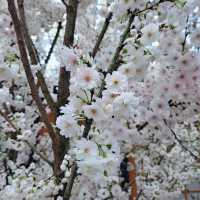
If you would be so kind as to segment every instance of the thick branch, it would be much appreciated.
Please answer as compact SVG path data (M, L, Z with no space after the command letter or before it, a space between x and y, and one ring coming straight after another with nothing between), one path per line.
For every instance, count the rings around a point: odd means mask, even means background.
M19 12L21 27L21 28L26 46L28 51L31 62L31 64L33 64L35 65L39 63L39 58L38 53L34 45L29 33L26 21L26 19L24 7L24 0L17 0L17 1ZM49 91L43 75L41 71L39 71L36 75L38 79L40 87L47 102L52 111L56 113L56 106L51 95ZM53 51L53 48L50 50ZM49 57L50 59L50 55L51 55L50 53Z
M67 16L66 19L66 24L64 38L64 46L65 44L68 48L69 47L73 46L74 38L75 27L76 23L77 15L78 4L78 0L69 0L69 2L67 3L63 0L63 3L66 7ZM59 80L58 87L58 101L57 103L58 107L64 106L67 102L67 100L70 94L69 92L70 80L70 72L65 70L65 67L61 67L60 70Z
M69 1L66 5L65 3L67 15L66 16L66 23L64 39L64 44L69 47L73 45L74 39L74 35L76 23L77 14L78 4L78 0L69 0Z
M19 18L17 14L17 10L15 4L13 0L7 0L8 4L8 8L13 22L16 34L17 40L18 45L21 57L21 61L22 61L25 72L31 91L32 96L34 100L35 101L41 116L41 117L49 131L49 134L51 138L53 143L57 143L58 137L51 124L48 119L48 117L44 106L43 105L39 95L37 87L35 83L33 73L32 73L27 54L22 31L21 29L20 22Z
M57 106L59 109L62 105L63 106L68 103L68 98L70 94L69 85L70 87L70 72L65 70L65 67L61 67L60 70L58 86L58 91L57 102Z

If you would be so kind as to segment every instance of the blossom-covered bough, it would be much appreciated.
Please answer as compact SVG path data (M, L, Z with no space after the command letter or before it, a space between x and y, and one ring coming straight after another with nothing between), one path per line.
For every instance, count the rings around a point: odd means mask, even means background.
M46 0L42 1L20 0L2 0L0 14L0 95L0 128L1 132L0 141L0 173L2 177L0 183L0 193L2 199L22 199L95 200L104 200L108 199L121 200L135 199L160 200L176 199L180 197L181 192L193 184L198 184L200 172L200 119L200 59L199 55L200 33L199 17L200 13L200 2L196 0L112 0L105 1L77 0Z

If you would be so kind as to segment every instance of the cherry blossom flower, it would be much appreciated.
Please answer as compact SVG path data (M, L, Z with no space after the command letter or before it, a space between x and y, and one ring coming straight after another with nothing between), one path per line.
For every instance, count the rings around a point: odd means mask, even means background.
M199 36L199 0L186 1L178 0L174 1L144 0L101 0L96 1L88 0L76 1L44 0L28 0L24 2L27 26L28 31L39 60L39 64L34 64L33 58L26 40L24 40L29 60L25 62L27 56L21 54L17 47L18 42L22 45L23 38L16 40L15 28L15 19L9 15L7 1L1 0L0 25L0 90L0 128L1 132L0 141L0 172L2 177L0 183L0 195L2 199L62 199L66 189L72 187L70 200L101 200L105 199L124 200L130 199L132 181L125 184L125 175L123 167L127 170L134 169L129 167L130 162L125 162L127 154L135 157L136 170L136 179L138 191L142 191L140 198L147 200L151 199L160 200L176 199L185 188L200 177L199 160L200 79ZM76 14L69 18L70 12L66 12L65 6L75 2L79 3ZM35 71L42 70L46 84L42 84ZM25 76L30 63L31 74ZM68 27L64 28L66 24L75 29L75 33ZM108 12L112 12L112 19L106 16ZM75 28L71 23L72 17L75 21ZM65 73L64 69L70 72L70 77ZM72 37L67 37L69 32Z
M107 89L117 92L115 91L122 91L126 88L127 88L128 83L127 78L125 75L121 74L117 71L115 72L111 75L109 74L107 75L105 80Z
M64 115L62 115L57 118L56 123L57 127L61 130L60 133L62 135L66 137L67 138L72 137L74 134L75 131L77 135L79 132L80 131L76 121L75 121L73 117L68 116Z
M94 69L86 67L81 67L83 68L78 68L77 71L76 76L76 80L73 80L78 87L83 88L90 89L98 87L100 81L100 77L97 71Z
M98 153L98 148L97 144L92 141L86 140L87 139L83 139L76 142L76 149L75 147L74 151L76 154L76 158L79 160L90 158L92 156L98 156L99 152Z
M153 42L154 42L158 39L159 33L158 25L153 23L152 23L150 24L149 24L142 29L141 32L142 30L142 35L141 42L145 45L149 45Z
M200 30L198 27L191 35L191 40L194 45L199 46L200 44Z
M96 121L100 121L105 118L105 115L101 105L95 102L96 103L94 103L91 105L86 105L83 107L84 113L89 119L94 119Z

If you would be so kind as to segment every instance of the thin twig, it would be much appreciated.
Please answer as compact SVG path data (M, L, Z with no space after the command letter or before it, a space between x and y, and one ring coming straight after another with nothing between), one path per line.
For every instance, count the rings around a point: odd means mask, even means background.
M128 24L127 25L125 29L120 38L120 40L115 52L112 58L111 63L109 67L107 72L110 73L111 73L116 70L117 70L117 69L119 65L119 60L120 54L124 46L124 43L128 36L130 32L132 23L133 23L135 16L136 16L134 12L132 12L129 18Z
M18 132L19 130L9 118L5 113L0 110L0 115L4 118L7 123L8 121L8 125L9 123L10 125L14 130Z
M186 45L187 39L189 35L189 29L188 31L189 27L188 28L189 24L188 26L189 18L189 14L186 19L186 24L185 31L184 40L182 44L182 54L184 54Z
M57 106L52 97L50 93L47 85L43 75L41 72L42 71L38 71L36 74L37 78L38 78L38 82L44 96L47 102L47 104L53 113L56 115L57 111Z
M66 188L64 193L64 197L63 200L69 200L71 196L71 193L73 185L74 182L77 174L77 165L75 162L72 166L71 171L71 177L70 175L69 180Z
M53 167L53 163L46 158L46 156L45 156L40 152L31 144L26 140L21 140L23 139L19 140L22 141L28 145L38 156L52 167Z
M173 0L161 0L155 4L152 4L152 5L145 8L146 9L138 10L134 11L130 13L130 15L128 23L125 30L124 31L120 38L120 40L115 52L114 56L113 57L110 65L107 72L110 73L111 73L116 70L119 66L119 59L122 48L123 50L125 40L127 39L128 35L130 32L131 26L133 22L135 17L144 12L155 8L155 7L160 5L162 3L169 1L169 2L173 2Z
M57 30L52 43L46 58L45 61L45 65L47 65L50 59L54 49L59 37L61 29L62 29L62 23L60 20L58 23Z
M139 200L140 196L141 196L143 191L141 190L140 190L135 200Z
M35 47L35 46L30 36L26 22L26 19L24 5L24 0L17 0L17 2L19 13L21 25L21 27L23 34L25 42L29 55L31 62L31 64L36 65L39 63L39 58L37 50Z
M175 132L168 124L166 120L165 119L163 120L165 124L173 135L176 140L182 148L182 149L190 154L195 160L199 160L199 157L194 154L190 149L188 149L178 137Z
M38 156L39 154L39 157L49 164L51 166L53 166L51 161L50 161L43 155L32 145L26 140L19 140L25 142ZM17 133L20 133L21 132L19 128L17 128L15 124L11 121L7 115L0 110L0 114L11 126Z
M67 8L67 2L66 4L65 0L61 0L61 1Z
M117 67L119 63L118 64L119 55L124 46L124 42L127 38L131 28L131 26L135 17L135 14L133 13L131 13L128 23L125 29L120 38L120 41L117 47L113 57L111 63L107 72L108 73L112 73ZM88 120L87 120L83 133L83 137L87 138L88 135L92 125L93 121L94 120L90 119ZM104 89L105 83L105 81L103 80L99 91L97 95L99 97L101 97Z
M99 50L101 44L105 34L107 30L109 25L112 18L113 13L111 12L109 12L106 18L101 31L97 39L97 41L91 53L91 57L92 57L94 58Z

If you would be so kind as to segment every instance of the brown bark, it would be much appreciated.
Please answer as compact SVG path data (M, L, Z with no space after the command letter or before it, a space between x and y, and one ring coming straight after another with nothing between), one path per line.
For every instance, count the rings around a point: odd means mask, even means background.
M39 59L37 50L36 50L29 33L26 21L24 6L24 0L17 0L19 12L21 23L21 27L24 38L24 41L26 45L29 55L32 64L37 64L39 63ZM54 154L54 161L53 165L54 173L55 175L60 176L61 172L60 170L60 166L63 160L63 157L65 153L65 149L68 144L63 144L63 137L59 135L59 131L55 129L56 136L56 140L51 141L53 146L52 146ZM52 97L50 93L44 77L41 71L37 71L36 75L38 79L38 84L37 84L41 89L44 96L47 102L47 104L50 108L52 112L52 115L56 116L57 114L57 106ZM50 125L51 123L55 124L55 121L49 121ZM49 128L50 127L46 126L47 131L50 132ZM55 35L58 37L59 32ZM55 39L54 44L54 46L56 41ZM59 28L60 26L61 28L61 22L60 24Z
M26 21L26 19L24 7L24 0L17 0L19 15L21 25L21 29L23 34L25 44L27 48L28 53L31 61L31 64L36 65L39 63L39 58L37 50L34 45L29 33ZM41 71L38 71L36 75L38 79L38 83L41 88L43 94L46 100L48 105L52 111L52 112L56 113L56 105L53 100L48 89L45 79Z
M64 38L64 45L68 47L72 47L74 42L74 36L76 23L77 15L78 4L78 0L69 0L69 2L65 4L65 0L62 0L66 8L66 14L67 12L66 18L66 22ZM70 72L68 71L66 71L65 67L61 67L60 70L59 80L58 87L58 104L57 102L58 107L64 106L64 105L68 103L68 101L67 100L70 94L69 92L70 80Z
M133 167L133 169L129 171L129 181L131 189L131 193L130 200L136 200L137 198L137 185L136 180L137 174L136 167L135 158L131 156L130 155L128 159L129 161Z
M40 113L42 119L49 131L49 134L52 140L52 145L54 156L54 163L53 170L55 175L61 174L60 173L60 165L62 161L61 161L59 156L60 154L60 149L58 149L58 147L60 143L60 138L58 134L54 129L51 123L49 122L47 113L46 112L45 108L40 98L37 86L36 86L33 74L31 70L31 69L28 57L26 50L26 46L24 41L23 32L21 28L21 25L20 20L17 13L17 9L13 0L7 0L8 4L8 8L13 22L16 34L17 41L20 53L21 59L25 72L32 96L35 102Z
M184 192L183 190L184 200L189 200L189 193L186 189Z
M31 62L31 64L35 65L38 64L39 60L38 53L33 43L31 38L30 37L28 29L26 22L26 19L24 7L24 0L17 0L18 8L20 19L22 26L22 30L26 46L28 50L29 55Z

